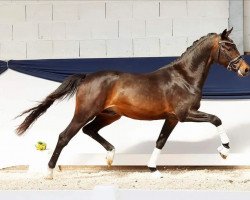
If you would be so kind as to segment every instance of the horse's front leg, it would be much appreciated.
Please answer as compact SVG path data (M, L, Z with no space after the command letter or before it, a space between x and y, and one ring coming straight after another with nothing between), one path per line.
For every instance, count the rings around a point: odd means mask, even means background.
M185 120L183 121L188 122L209 122L216 126L217 127L217 131L220 137L222 145L218 147L218 151L224 160L228 156L230 147L229 146L229 139L226 133L224 128L223 128L221 120L217 117L217 116L194 110L189 112Z
M156 165L157 159L168 138L174 128L178 122L178 120L177 119L173 117L170 117L165 120L165 121L159 136L156 142L156 146L152 154L148 163L148 167L151 172L152 172L153 176L157 178L161 178L163 177L159 171L157 170Z

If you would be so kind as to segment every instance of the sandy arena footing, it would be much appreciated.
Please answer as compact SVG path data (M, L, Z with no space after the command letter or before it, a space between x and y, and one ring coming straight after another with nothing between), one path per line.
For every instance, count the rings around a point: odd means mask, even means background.
M17 167L0 170L0 190L67 190L92 189L97 185L115 185L119 188L126 189L148 189L153 190L157 189L162 190L212 190L235 191L250 191L250 168L220 167L161 167L159 168L165 178L155 179L149 175L151 174L146 167L79 167L63 166L61 172L55 171L53 180L46 180L41 177L41 174L37 174L27 173L27 167Z

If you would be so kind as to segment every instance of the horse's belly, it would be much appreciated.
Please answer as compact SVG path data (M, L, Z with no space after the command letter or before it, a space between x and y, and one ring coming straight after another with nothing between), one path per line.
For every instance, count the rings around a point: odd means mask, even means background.
M122 116L125 116L133 119L144 120L153 120L162 119L166 118L167 115L172 112L171 110L161 109L150 109L142 107L129 106L125 106L121 107L114 106L112 109L113 111Z
M166 118L167 114L173 113L172 107L170 102L166 100L164 95L156 89L152 88L145 92L145 90L139 90L136 86L127 88L124 86L125 89L120 91L116 93L112 93L108 97L105 105L105 109L110 109L111 107L113 111L120 115L135 119L144 120L154 120L159 119ZM158 92L154 93L155 89Z

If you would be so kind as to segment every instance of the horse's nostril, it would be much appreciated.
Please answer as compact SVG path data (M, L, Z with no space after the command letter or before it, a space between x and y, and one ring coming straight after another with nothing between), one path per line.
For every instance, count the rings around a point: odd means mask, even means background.
M249 70L249 68L246 68L245 71L246 74Z

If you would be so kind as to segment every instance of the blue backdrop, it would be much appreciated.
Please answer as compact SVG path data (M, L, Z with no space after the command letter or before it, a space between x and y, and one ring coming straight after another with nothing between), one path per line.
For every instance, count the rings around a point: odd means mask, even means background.
M176 59L176 57L155 57L153 58L112 58L78 59L67 59L21 60L12 60L8 62L8 68L19 72L46 79L59 82L62 82L67 76L78 73L90 73L102 70L116 70L125 72L142 73L153 71L167 64ZM250 98L250 77L246 77L242 78L238 77L236 73L228 71L223 67L218 65L213 65L211 69L203 91L203 98L212 99L246 99ZM6 64L4 68L4 62L1 62L0 72L6 70ZM245 60L250 64L250 56L245 56Z
M4 71L8 69L7 67L7 63L3 61L0 61L0 74L4 72Z

